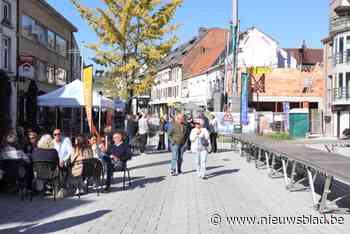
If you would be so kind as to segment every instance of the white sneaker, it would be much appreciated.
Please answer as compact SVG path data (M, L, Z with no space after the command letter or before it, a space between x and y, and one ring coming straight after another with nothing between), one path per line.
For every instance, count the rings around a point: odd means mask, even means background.
M141 153L141 156L146 156L148 154L144 153Z
M85 189L84 188L80 188L80 193L81 195L86 193ZM75 192L75 195L78 195L79 193L79 189L77 188Z

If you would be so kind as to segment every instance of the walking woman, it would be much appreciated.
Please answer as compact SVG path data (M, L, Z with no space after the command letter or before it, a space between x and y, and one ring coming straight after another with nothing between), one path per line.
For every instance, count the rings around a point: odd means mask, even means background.
M195 164L197 168L197 173L199 178L204 179L206 179L205 175L206 171L206 163L208 154L208 150L210 147L210 139L209 134L207 129L203 127L204 123L203 119L198 119L194 121L195 126L196 127L192 129L190 136L191 146L191 150L195 155Z

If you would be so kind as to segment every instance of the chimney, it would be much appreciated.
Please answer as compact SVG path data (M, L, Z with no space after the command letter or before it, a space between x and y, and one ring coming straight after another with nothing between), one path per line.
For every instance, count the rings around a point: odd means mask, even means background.
M206 27L200 27L198 31L199 37L202 37L209 29Z

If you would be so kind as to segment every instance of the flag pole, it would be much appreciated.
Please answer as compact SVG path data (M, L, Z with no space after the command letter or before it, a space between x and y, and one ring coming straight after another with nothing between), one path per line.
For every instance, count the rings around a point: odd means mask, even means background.
M238 0L233 0L232 17L231 25L232 45L232 76L233 74L232 81L232 93L231 106L232 112L238 112L240 109L240 102L238 94L237 73L238 52L239 36L239 31L238 10Z

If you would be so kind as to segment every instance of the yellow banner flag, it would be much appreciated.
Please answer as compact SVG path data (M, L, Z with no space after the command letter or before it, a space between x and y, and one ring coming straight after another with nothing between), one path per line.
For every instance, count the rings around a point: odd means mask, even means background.
M257 75L268 74L272 72L272 68L268 67L251 67L249 68L248 69L248 73L255 75Z
M84 68L83 73L83 79L84 97L84 101L87 119L89 127L91 133L96 133L96 129L95 129L92 117L92 113L93 93L93 80L92 82L93 74L93 67L91 66Z

